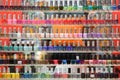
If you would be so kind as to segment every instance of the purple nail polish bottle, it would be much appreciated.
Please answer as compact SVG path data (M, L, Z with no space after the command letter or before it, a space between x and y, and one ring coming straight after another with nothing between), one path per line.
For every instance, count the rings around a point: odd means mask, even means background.
M47 48L46 41L44 41L44 44L42 49L45 51L47 51Z
M49 43L48 49L49 51L53 51L53 48L51 40Z

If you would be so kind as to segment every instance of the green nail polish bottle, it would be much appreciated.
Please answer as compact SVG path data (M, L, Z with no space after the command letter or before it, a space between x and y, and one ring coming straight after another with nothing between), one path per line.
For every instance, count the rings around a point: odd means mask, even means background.
M64 1L64 6L63 10L66 10L64 11L68 10L69 7L68 6L67 0Z
M0 41L0 50L2 50L2 41Z
M58 8L58 0L55 0L54 4L55 6L54 5L54 10L58 10L59 6Z
M102 10L102 5L101 0L98 0L98 10Z
M73 4L73 10L78 10L78 7L77 0L75 0Z
M94 3L93 10L97 10L98 8L97 4L97 0L94 0Z
M78 2L78 8L77 9L81 11L83 10L83 1L82 0L78 0L77 4Z
M88 10L88 8L86 4L86 0L83 0L83 10Z
M58 0L61 2L59 2L60 6L59 4L59 10L63 10L63 1L62 0Z
M73 0L70 0L68 6L68 11L69 11L73 10L72 1Z

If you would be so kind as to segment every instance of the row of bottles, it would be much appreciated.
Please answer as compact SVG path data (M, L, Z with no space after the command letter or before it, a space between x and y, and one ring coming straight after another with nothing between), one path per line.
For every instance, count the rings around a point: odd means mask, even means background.
M16 1L12 0L2 0L0 3L1 3L0 5L0 9L4 10L2 9L17 10L32 10L30 9L35 10L69 10L67 11L74 10L80 10L78 11L87 10L119 10L120 8L120 0L58 0L60 1L56 0L29 0L31 1L27 0L20 0Z

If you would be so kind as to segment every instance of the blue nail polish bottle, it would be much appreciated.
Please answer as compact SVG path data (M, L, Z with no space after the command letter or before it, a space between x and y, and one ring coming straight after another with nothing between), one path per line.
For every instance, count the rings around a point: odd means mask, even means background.
M39 44L37 43L39 42L35 42L34 45L34 49L32 50L37 51L38 51Z
M66 51L66 42L64 40L63 45L63 51Z
M73 50L72 49L72 47L69 41L68 44L68 45L66 49L69 51Z
M62 51L63 49L62 44L61 46L61 41L59 41L58 46L58 51Z
M9 47L9 51L12 51L13 49L13 47L11 43L10 43Z
M116 4L116 0L114 0L114 5L112 6L112 10L116 10L117 9Z
M2 41L0 41L0 50L2 50Z
M47 51L47 48L46 41L44 41L44 44L42 49L45 51Z
M30 66L29 69L28 78L32 78L32 71Z
M56 42L54 42L54 46L53 49L54 51L58 51L58 47L56 46Z
M25 69L24 74L24 78L29 78L29 74L27 72L27 67L23 68Z
M8 51L8 47L6 43L6 40L4 43L4 48L3 46L4 50L4 51Z
M38 51L42 51L42 45L40 41L39 44Z
M120 9L120 0L119 0L118 9L119 11Z
M28 47L29 51L32 51L32 47L30 42Z
M24 45L24 49L23 47L24 51L28 51L28 47L26 43Z
M67 64L67 60L62 60L62 64Z
M76 55L76 64L80 64L80 61L79 56Z
M53 48L51 40L49 43L48 49L49 51L53 51Z
M92 10L92 4L91 0L89 5L88 3L88 10Z

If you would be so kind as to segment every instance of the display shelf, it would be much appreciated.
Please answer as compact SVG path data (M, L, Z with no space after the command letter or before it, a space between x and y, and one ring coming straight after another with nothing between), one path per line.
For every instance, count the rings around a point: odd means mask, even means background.
M96 12L119 12L120 10L75 10L77 11L71 10L33 10L35 9L31 10L22 10L18 9L20 10L0 10L0 11L11 12L15 12L13 11L17 12L21 11L22 12L38 12L51 13L82 13L89 12L87 13L91 12L95 13Z
M119 80L119 78L21 78L19 79L0 79L1 80Z
M25 53L35 52L39 52L52 53L95 53L99 52L100 54L100 52L105 53L111 53L113 51L103 51L97 50L99 51L0 51L0 52L11 53L19 52L20 54L20 52ZM118 52L119 52L119 51L118 50Z
M59 66L63 67L68 66L73 66L74 68L74 66L78 67L83 66L120 66L120 64L0 64L0 66Z

